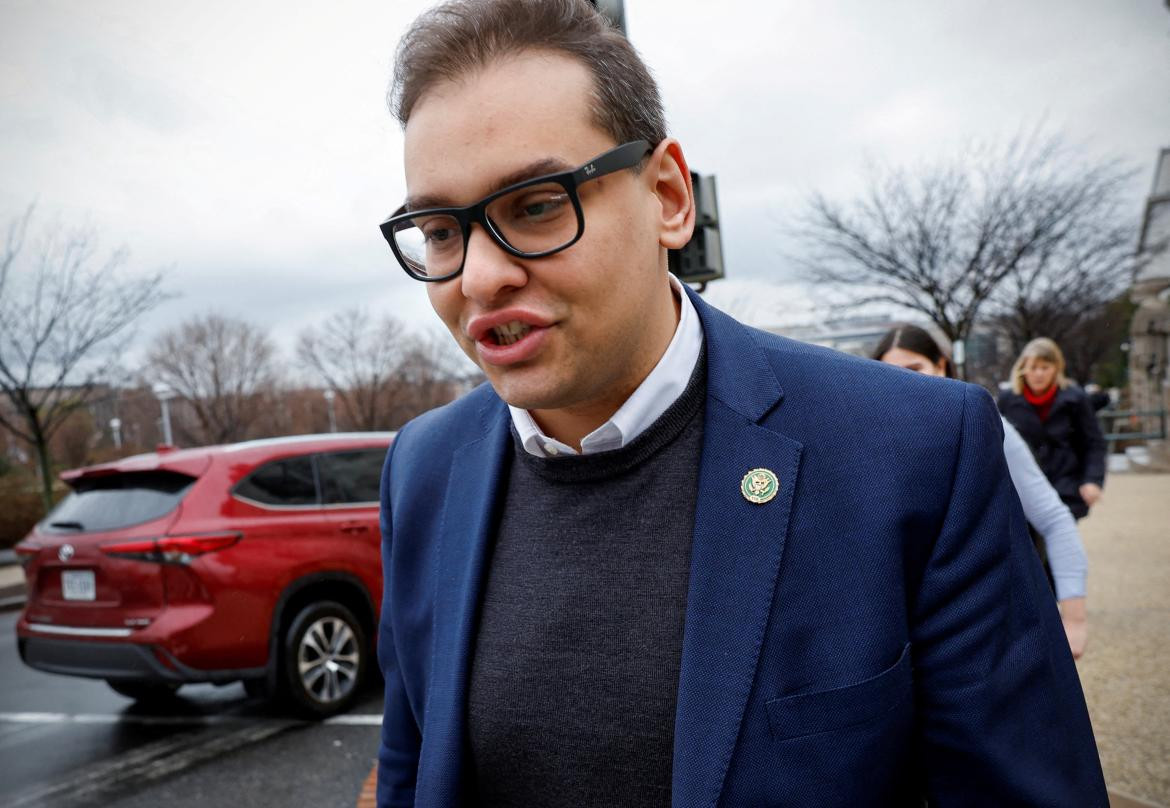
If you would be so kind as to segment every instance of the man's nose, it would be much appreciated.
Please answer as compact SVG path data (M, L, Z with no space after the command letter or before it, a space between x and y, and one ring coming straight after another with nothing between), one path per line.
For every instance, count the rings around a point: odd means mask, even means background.
M488 304L507 290L523 286L527 281L527 272L521 264L492 239L482 226L475 224L471 228L466 249L463 272L460 277L464 297Z

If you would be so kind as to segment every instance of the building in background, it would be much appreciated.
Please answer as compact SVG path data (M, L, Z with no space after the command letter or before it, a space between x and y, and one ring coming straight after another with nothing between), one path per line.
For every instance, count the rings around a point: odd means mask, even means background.
M890 329L907 321L894 319L887 314L879 314L827 319L786 325L771 325L765 329L790 338L860 356L868 357L883 335Z
M1132 407L1138 410L1155 411L1170 408L1170 376L1167 371L1170 360L1170 148L1163 148L1159 154L1152 191L1146 205L1138 248L1148 259L1136 278L1130 299L1137 305L1131 327L1129 357L1129 376ZM1163 440L1150 443L1150 466L1170 470L1170 442ZM1159 417L1143 418L1142 430L1147 433L1159 430Z

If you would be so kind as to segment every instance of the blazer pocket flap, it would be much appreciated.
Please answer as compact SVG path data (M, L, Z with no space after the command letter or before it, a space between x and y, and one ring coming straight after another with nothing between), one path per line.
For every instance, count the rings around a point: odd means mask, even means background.
M906 644L896 664L870 678L854 684L832 689L788 696L769 701L766 705L773 734L778 740L840 729L867 722L889 711L902 702L911 689L911 665L910 644Z

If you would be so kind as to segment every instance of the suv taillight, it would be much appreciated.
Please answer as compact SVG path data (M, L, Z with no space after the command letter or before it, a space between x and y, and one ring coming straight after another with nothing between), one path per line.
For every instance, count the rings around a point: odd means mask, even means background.
M219 533L166 536L155 539L136 540L102 545L100 549L109 556L162 563L172 563L187 564L195 557L227 548L238 542L243 535L237 532L224 532Z
M36 555L40 552L41 548L33 545L21 544L16 545L13 549L22 568L27 568Z

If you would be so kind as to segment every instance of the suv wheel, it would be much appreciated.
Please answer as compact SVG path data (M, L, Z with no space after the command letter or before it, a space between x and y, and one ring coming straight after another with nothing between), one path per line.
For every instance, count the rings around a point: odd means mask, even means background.
M107 680L107 685L118 694L142 703L158 703L165 702L174 698L180 685L175 684L130 680Z
M283 658L286 690L297 707L313 716L326 717L347 709L357 697L368 665L366 639L360 623L348 609L336 602L324 601L308 605L300 611L292 622L285 638Z

